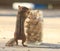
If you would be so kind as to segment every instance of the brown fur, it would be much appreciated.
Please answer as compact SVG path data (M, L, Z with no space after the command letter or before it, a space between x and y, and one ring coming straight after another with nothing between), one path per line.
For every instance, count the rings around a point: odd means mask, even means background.
M24 45L25 40L26 42L26 37L24 31L24 24L25 20L28 16L30 11L31 10L25 7L22 7L18 6L18 12L16 24L16 27L14 35L14 39L12 39L12 42L10 39L10 43L7 43L9 47L11 43L12 46L15 40L16 44L17 46L18 44L18 40L22 40L22 45L25 46L27 45ZM9 42L9 41L8 40L8 42Z
M39 12L41 11L38 10L33 10L31 13L29 20L30 21L26 21L26 26L27 30L26 28L27 38L27 42L29 43L33 42L33 43L38 41L39 42L43 41L42 40L42 19Z

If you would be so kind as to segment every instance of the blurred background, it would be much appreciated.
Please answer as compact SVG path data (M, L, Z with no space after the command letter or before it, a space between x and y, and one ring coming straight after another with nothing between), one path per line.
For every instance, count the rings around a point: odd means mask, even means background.
M0 10L3 11L4 11L8 9L8 10L12 11L10 10L14 11L14 9L17 9L17 5L20 5L18 4L22 5L23 2L23 5L29 7L33 9L39 9L43 10L43 16L46 17L51 17L49 16L54 17L52 16L57 17L55 16L60 16L59 12L60 14L60 9L59 11L60 7L60 0L36 0L38 1L34 0L29 0L31 1L27 0L11 0L13 1L9 0L0 0ZM11 13L13 14L8 14L7 15L15 15L15 13ZM0 15L2 15L4 14L0 13ZM5 15L7 14L5 13L4 15ZM27 5L27 3L28 3L28 4ZM3 9L4 9L5 10L3 10ZM47 11L47 12L46 13L46 11Z
M60 7L59 8L60 4L60 0L36 0L38 1L34 0L29 0L31 1L27 0L11 0L13 1L9 0L0 0L0 7L7 8L12 8L12 4L15 2L21 2L19 3L23 2L27 2L31 3L38 4L38 6L41 6L37 8L40 8L42 7L48 9L51 7L53 8L51 9L59 9Z
M55 43L59 44L60 42L60 0L0 0L0 38L8 38L12 38L15 30L16 14L17 14L17 5L25 6L33 9L38 9L42 11L43 13L43 21L44 19L43 24L42 26L44 27L42 28L43 30L43 34L42 41L44 42L51 43ZM0 40L1 40L2 39L0 39Z

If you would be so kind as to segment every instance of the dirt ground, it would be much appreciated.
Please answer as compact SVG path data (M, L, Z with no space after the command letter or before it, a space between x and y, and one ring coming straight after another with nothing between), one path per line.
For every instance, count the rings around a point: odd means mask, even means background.
M42 38L44 42L55 43L59 43L60 41L60 18L58 17L54 17L56 18L44 18L43 27L43 38Z
M56 49L44 48L30 48L24 47L24 48L20 46L18 47L5 47L5 43L11 38L13 37L13 34L15 30L15 27L16 17L12 16L11 17L9 16L0 16L0 51L9 51L7 50L12 51L38 51L36 50L41 51L50 51L48 50L54 51L52 50L57 51L57 50L60 51L60 49ZM42 42L46 43L50 43L59 44L60 42L60 18L58 17L54 18L43 18L43 24L42 22L43 26L42 24L43 28L43 30L42 33L43 31L42 38Z

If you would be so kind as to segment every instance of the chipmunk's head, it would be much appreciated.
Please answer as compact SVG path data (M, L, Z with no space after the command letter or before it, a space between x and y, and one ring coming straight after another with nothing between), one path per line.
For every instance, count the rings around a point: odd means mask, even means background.
M18 6L18 10L19 14L22 14L27 17L30 13L30 10L32 10L26 7L20 6Z

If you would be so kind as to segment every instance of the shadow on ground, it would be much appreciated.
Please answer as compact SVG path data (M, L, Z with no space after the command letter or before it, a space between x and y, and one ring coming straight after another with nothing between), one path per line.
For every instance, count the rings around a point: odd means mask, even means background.
M33 45L31 44L27 46L29 47L24 47L24 48L42 48L54 49L60 49L60 44L56 44L46 43L42 43L39 45ZM11 46L14 48L23 48L22 44L17 46ZM7 45L7 47L8 47L8 46Z
M46 43L42 43L39 45L28 45L28 48L49 48L56 49L60 49L60 44L56 44Z

